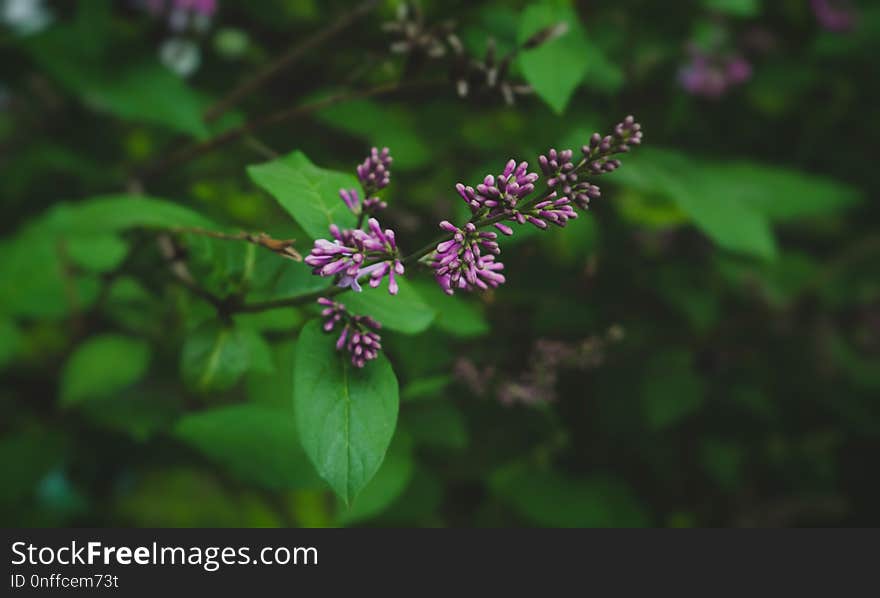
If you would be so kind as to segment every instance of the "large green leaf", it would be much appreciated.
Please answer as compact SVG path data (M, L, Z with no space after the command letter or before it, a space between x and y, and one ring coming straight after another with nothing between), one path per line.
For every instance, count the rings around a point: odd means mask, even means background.
M514 464L498 471L490 478L490 486L497 496L507 503L522 516L538 525L553 527L639 527L649 525L651 520L637 499L626 485L606 477L595 475L586 478L572 477L556 472L522 464Z
M59 203L46 213L44 222L55 233L63 232L72 235L84 235L117 232L132 228L158 228L199 227L217 230L218 225L210 219L187 207L171 201L147 196L121 194L97 196L83 201Z
M563 3L546 1L529 6L521 13L517 39L520 44L541 30L565 22L568 32L533 49L524 51L519 55L518 62L524 76L540 97L557 113L562 114L575 90L583 81L602 90L614 90L621 85L623 78L619 68L607 61L601 50L590 41L575 12Z
M648 147L639 150L615 176L615 180L643 192L663 195L673 200L677 206L699 228L721 246L732 251L771 259L778 255L769 222L830 213L850 206L861 200L861 194L850 186L822 177L778 167L743 161L712 162L667 149Z
M301 152L297 151L266 163L249 166L246 171L254 182L272 195L280 204L312 238L325 238L329 236L329 226L334 223L343 228L352 228L355 224L355 217L339 197L339 188L359 188L359 183L354 175L327 170L317 167Z
M124 241L114 234L101 234L92 236L75 238L66 243L65 248L68 258L75 264L85 269L102 272L111 270L120 264L128 252L128 246Z
M155 124L199 138L206 138L210 134L202 118L202 112L206 102L202 96L192 89L180 78L154 60L143 62L133 61L115 62L109 52L87 43L97 36L81 23L56 27L29 41L27 47L35 61L59 82L81 98L89 106L125 119Z
M379 470L349 507L344 506L340 509L339 522L345 524L351 524L375 516L386 509L403 493L412 477L414 466L412 451L412 443L405 431L398 428L393 441Z
M790 220L795 218L827 214L852 206L862 199L861 193L854 188L828 178L779 167L742 161L703 165L702 174L709 183L714 181L713 196L720 201L737 201L774 221Z
M381 355L361 369L351 366L348 354L335 350L335 335L324 334L317 319L304 326L297 343L294 371L294 408L302 445L320 475L345 503L349 504L374 476L384 458L396 426L399 401L397 380L387 359Z
M61 378L60 399L63 404L72 404L88 399L98 399L108 397L122 390L140 380L146 372L149 363L150 353L149 345L141 341L112 333L91 338L77 348L65 364Z
M720 184L704 174L700 161L671 150L641 147L637 155L615 174L615 180L645 192L656 193L670 197L695 225L723 248L764 258L773 258L776 254L776 245L767 217L738 198L719 191Z
M246 371L270 372L274 369L270 349L261 336L254 330L244 326L227 325L214 319L204 323L189 334L184 343L181 358L181 369L184 380L191 388L204 392L224 390L233 386Z
M101 247L107 250L107 239L114 234L134 227L157 228L196 227L219 229L216 224L191 209L160 199L130 195L100 196L77 202L62 202L54 206L43 215L24 226L14 237L0 241L0 279L17 282L7 285L0 297L0 312L18 316L54 318L66 315L73 307L86 308L97 293L97 280L82 276L72 279L67 263L84 266L98 271L115 266L123 256L122 246L113 241L109 247L113 255L100 255Z
M379 321L384 328L404 333L413 334L421 332L428 328L435 316L435 311L424 302L420 295L406 279L398 278L399 290L398 295L390 295L384 284L374 289L364 284L362 293L349 292L340 297L340 301L353 313L368 315ZM438 293L442 292L437 288Z
M299 442L293 412L288 408L275 407L250 403L225 406L191 414L181 418L175 428L175 435L194 447L244 481L253 482L270 489L278 490L316 487L320 483Z

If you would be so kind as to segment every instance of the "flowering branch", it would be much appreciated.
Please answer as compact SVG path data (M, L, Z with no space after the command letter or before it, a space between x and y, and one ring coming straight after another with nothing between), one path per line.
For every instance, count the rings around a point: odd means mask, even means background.
M315 275L335 278L336 288L319 296L318 302L326 307L323 316L334 318L327 322L329 332L341 318L348 322L337 344L337 349L348 348L355 366L360 367L378 354L378 323L367 330L360 324L366 316L353 315L328 298L349 289L361 292L361 279L369 279L370 286L377 287L387 275L389 294L396 295L399 289L395 277L405 274L405 263L422 262L432 268L436 281L444 292L451 295L457 290L485 290L505 284L504 265L498 259L501 249L497 239L498 233L480 230L493 225L503 235L514 235L514 230L507 222L522 225L528 223L543 230L552 225L562 227L579 216L574 207L587 211L591 200L601 197L601 190L590 180L618 169L622 163L614 156L627 152L642 141L641 126L629 115L607 136L595 134L581 148L582 157L575 162L573 150L551 150L538 158L541 174L528 171L528 163L509 160L499 175L488 175L475 188L458 183L455 189L471 210L471 217L462 227L445 220L438 225L446 234L404 258L399 252L394 231L382 228L374 214L387 206L375 194L389 183L392 160L387 147L380 152L376 147L356 170L365 197L362 201L357 189L340 189L340 196L350 211L358 216L356 229L341 229L334 223L329 228L333 240L318 239L304 262L312 267ZM356 340L373 333L368 347L344 339L350 326L354 326ZM307 300L303 297L273 302L273 306L300 304ZM535 194L535 184L542 176L546 185L544 192ZM361 228L366 215L367 230Z

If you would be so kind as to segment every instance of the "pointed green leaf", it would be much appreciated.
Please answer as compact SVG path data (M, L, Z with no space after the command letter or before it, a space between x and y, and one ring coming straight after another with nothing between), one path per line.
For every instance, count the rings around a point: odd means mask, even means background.
M249 166L247 172L253 181L273 196L280 204L312 238L326 238L329 234L328 230L330 225L335 223L342 228L352 228L355 223L355 217L339 197L340 188L359 188L359 183L354 175L327 170L317 167L301 152L297 151L266 163Z
M269 372L273 369L271 351L261 336L254 330L244 326L226 325L221 322L212 320L204 323L189 334L184 343L181 358L181 369L184 380L189 387L202 392L226 390L236 384L243 374L248 371Z
M420 295L410 283L405 278L398 278L399 290L398 295L389 295L385 283L376 289L363 284L363 292L359 293L352 292L340 297L340 301L353 313L368 315L379 321L383 327L391 330L409 334L414 334L424 331L432 322L436 314L434 310L425 303ZM438 287L437 294L442 293Z
M98 399L108 397L122 390L140 380L146 372L150 356L149 346L142 341L119 335L108 334L91 338L78 347L65 364L62 374L60 395L62 404L69 405L88 399Z
M313 320L304 327L297 342L294 372L294 409L302 445L320 475L347 505L362 490L379 469L392 438L397 420L399 400L397 379L387 359L382 354L363 368L355 368L346 353L335 349L336 334L324 334L319 321Z
M244 481L256 483L269 489L280 490L316 487L320 483L299 442L292 409L260 405L253 403L225 406L190 414L180 419L175 428L175 435L186 443L191 445Z

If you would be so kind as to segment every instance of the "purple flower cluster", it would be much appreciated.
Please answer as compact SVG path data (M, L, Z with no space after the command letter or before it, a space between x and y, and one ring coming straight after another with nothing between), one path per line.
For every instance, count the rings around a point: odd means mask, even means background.
M500 254L500 249L496 240L498 234L491 232L480 232L472 222L467 223L464 229L457 228L448 221L444 221L439 224L441 229L452 234L452 238L439 244L436 249L432 264L436 280L445 293L452 295L456 289L466 290L494 288L505 282L505 277L500 272L504 267L502 263L496 261L496 255Z
M738 54L711 54L694 47L690 51L690 62L679 70L679 82L686 91L692 95L712 99L717 99L721 97L731 89L745 83L751 78L752 72L751 64L742 56Z
M336 348L338 352L344 348L350 353L352 363L355 367L362 368L369 361L377 357L381 348L381 338L377 332L381 327L380 323L368 316L353 315L348 312L343 304L331 300L325 297L321 297L316 301L325 308L320 313L324 319L323 330L330 333L338 324L342 324L341 332L336 343Z
M578 216L574 206L587 210L590 200L602 196L599 187L591 183L588 178L612 172L621 166L621 162L612 156L630 151L632 146L641 144L643 136L640 124L631 116L627 117L616 125L611 135L594 134L586 145L581 147L582 157L575 163L573 150L550 150L538 159L540 169L546 180L547 190L541 195L532 197L539 174L528 171L528 163L509 160L502 173L496 176L488 175L475 188L458 182L455 189L471 210L472 217L462 230L444 220L439 227L451 234L451 238L437 245L430 260L437 281L446 293L451 294L457 289L467 289L496 287L506 280L500 273L504 266L495 259L500 252L495 233L480 233L477 228L492 224L506 235L513 235L513 228L503 222L529 223L544 230L551 224L562 227Z
M386 275L389 280L388 288L390 294L398 294L398 284L394 275L403 275L404 269L397 246L394 232L388 228L383 231L376 218L369 218L367 231L356 229L341 229L334 224L329 227L334 240L320 239L316 240L311 252L304 261L313 268L313 274L321 276L338 276L337 285L343 287L349 287L359 293L362 289L358 280L368 276L370 287L378 287Z
M597 199L601 194L599 188L586 181L579 181L578 167L573 160L573 150L558 151L551 148L546 155L539 156L539 164L543 173L547 178L546 182L549 187L560 192L573 201L576 205L584 210L588 209L590 199ZM588 152L584 151L586 161L589 157Z
M826 30L836 32L847 32L854 28L856 20L856 14L851 2L847 0L811 0L812 9L820 25Z
M363 214L373 214L386 208L387 204L374 195L390 183L390 167L393 160L387 147L380 150L374 146L370 154L356 169L358 178L366 198L362 201L357 189L339 189L339 195L351 212L359 216Z
M538 173L528 172L528 162L522 162L517 165L516 161L511 158L506 165L502 173L497 176L487 175L481 183L475 188L458 183L456 189L461 197L469 206L473 214L489 218L505 216L522 224L526 221L526 215L520 212L517 207L520 202L535 190L535 183L539 177ZM505 224L498 222L494 226L507 235L513 235L513 230Z
M357 168L357 174L366 194L369 196L387 186L390 181L390 167L393 160L387 147L383 148L380 152L377 147L373 147L370 154Z

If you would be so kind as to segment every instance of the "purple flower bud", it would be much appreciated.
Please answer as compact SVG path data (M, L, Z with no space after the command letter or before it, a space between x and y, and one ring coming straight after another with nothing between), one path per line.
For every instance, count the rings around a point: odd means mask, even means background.
M316 301L327 308L320 313L324 319L323 330L329 333L340 323L342 328L336 343L336 348L338 352L344 348L350 353L352 365L361 369L369 360L375 359L381 349L381 338L377 331L382 327L378 322L368 316L353 315L348 312L343 304L335 302L323 296Z
M494 288L504 283L505 277L499 273L503 268L503 264L495 261L495 256L500 254L500 248L496 240L498 234L491 232L480 232L473 223L467 223L463 230L446 221L440 223L440 229L453 234L453 238L438 244L431 263L437 282L446 293L452 295L456 289L466 290Z
M392 158L387 147L380 151L375 147L371 149L371 154L357 168L357 174L360 181L367 196L370 196L387 186L390 181L390 167L392 162Z
M368 223L368 231L353 229L340 230L336 225L330 225L330 231L335 240L317 239L310 254L303 261L313 268L313 274L321 276L338 276L337 286L348 287L357 292L361 292L362 288L359 281L366 277L370 277L370 286L377 287L386 275L389 280L389 293L397 294L399 287L394 275L404 274L404 267L401 261L394 231L390 229L383 230L376 218L369 218Z
M856 21L856 14L851 2L844 0L811 0L812 9L821 27L829 31L836 32L845 32L853 29Z
M346 189L340 189L339 194L342 199L351 212L357 215L361 213L361 202L357 190L353 189L348 190Z

